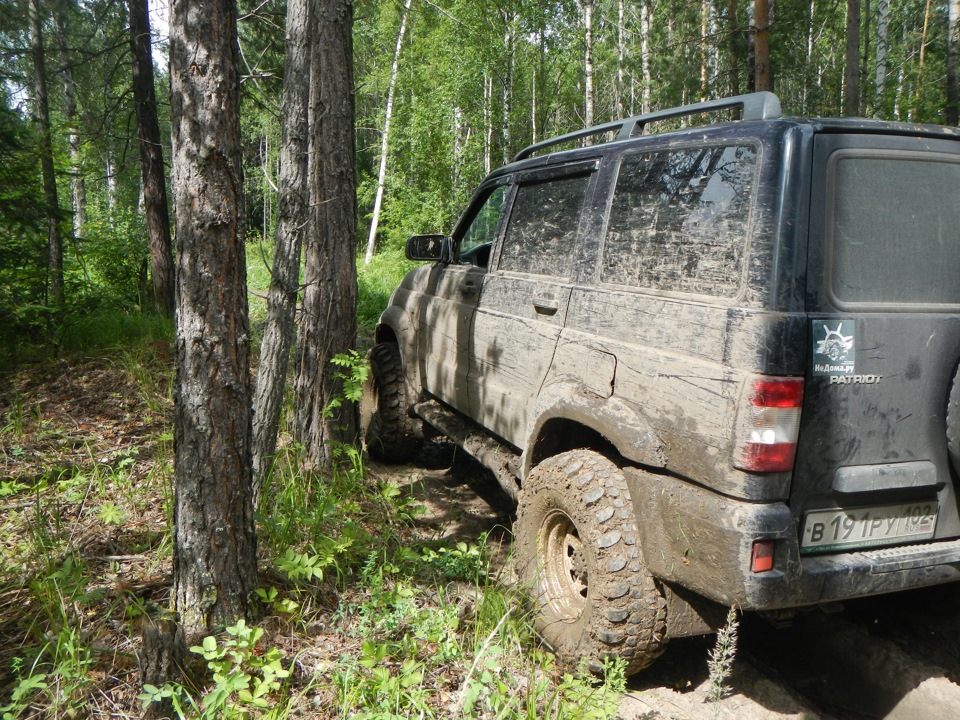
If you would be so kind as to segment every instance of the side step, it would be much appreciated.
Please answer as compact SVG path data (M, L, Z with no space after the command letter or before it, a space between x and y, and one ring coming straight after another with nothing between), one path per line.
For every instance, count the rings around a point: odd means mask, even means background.
M476 424L442 405L433 399L416 405L413 409L416 414L451 440L493 472L498 482L511 499L516 500L519 489L520 457L517 452L485 431Z

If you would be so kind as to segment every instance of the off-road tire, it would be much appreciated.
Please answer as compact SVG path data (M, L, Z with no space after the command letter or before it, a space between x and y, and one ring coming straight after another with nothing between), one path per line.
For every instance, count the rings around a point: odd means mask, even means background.
M946 425L947 447L955 472L960 476L960 366L955 373L948 399L946 417Z
M636 518L625 479L618 466L597 452L576 449L550 458L533 468L519 496L514 538L519 573L537 607L536 628L545 641L560 657L575 665L585 657L592 671L600 672L604 657L620 657L626 661L628 675L646 668L662 651L666 643L666 602L660 587L644 565L637 539Z
M398 346L392 343L379 343L368 352L370 371L364 387L360 405L361 421L364 443L368 453L373 457L384 462L406 462L416 457L423 443L420 422L410 415L401 355Z

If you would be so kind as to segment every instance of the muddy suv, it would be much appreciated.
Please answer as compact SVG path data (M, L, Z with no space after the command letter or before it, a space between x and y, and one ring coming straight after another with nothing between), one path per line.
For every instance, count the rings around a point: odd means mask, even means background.
M379 322L364 410L366 443L371 454L390 461L413 457L426 423L484 462L518 503L514 551L539 609L538 629L547 642L568 658L624 657L631 673L649 665L670 637L710 632L731 606L785 616L802 607L960 579L960 517L956 492L960 454L960 130L855 119L784 119L775 95L759 93L625 119L533 145L485 180L450 236L415 236L406 246L410 259L434 261L407 274ZM740 118L651 135L644 131L652 122L731 111ZM587 137L592 145L560 150Z

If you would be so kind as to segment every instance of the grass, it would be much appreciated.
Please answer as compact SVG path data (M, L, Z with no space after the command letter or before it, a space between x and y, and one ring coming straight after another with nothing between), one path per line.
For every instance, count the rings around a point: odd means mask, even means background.
M482 537L447 541L423 529L423 511L408 478L372 473L354 447L340 447L337 471L323 476L303 472L300 452L285 429L266 500L258 513L263 616L255 626L238 625L195 646L191 654L200 669L196 685L140 688L136 657L140 620L150 607L169 605L171 578L172 420L172 360L170 346L143 332L140 344L10 372L0 393L0 691L0 717L139 717L145 700L174 700L185 718L398 718L402 717L613 718L623 680L622 667L612 664L603 680L559 665L534 637L522 595L501 577Z

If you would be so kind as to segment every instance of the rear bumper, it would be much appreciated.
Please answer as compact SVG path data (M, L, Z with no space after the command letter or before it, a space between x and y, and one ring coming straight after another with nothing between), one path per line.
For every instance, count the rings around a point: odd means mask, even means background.
M807 606L960 580L960 540L934 541L916 545L800 557L797 528L789 509L783 502L753 503L732 499L677 479L625 468L637 517L640 541L646 565L656 578L677 584L724 605L735 605L745 610L771 610ZM774 570L754 574L750 569L752 547L755 540L775 540Z

